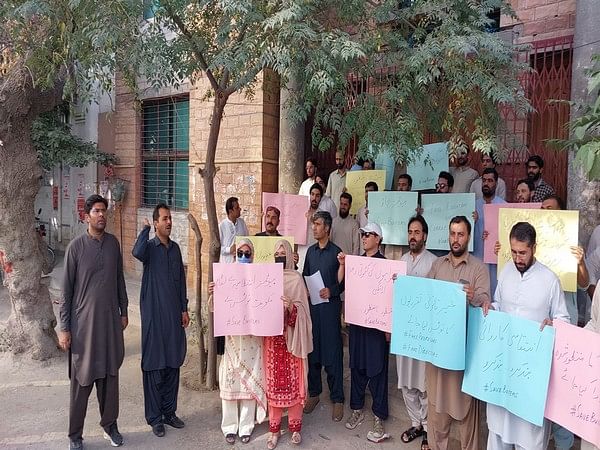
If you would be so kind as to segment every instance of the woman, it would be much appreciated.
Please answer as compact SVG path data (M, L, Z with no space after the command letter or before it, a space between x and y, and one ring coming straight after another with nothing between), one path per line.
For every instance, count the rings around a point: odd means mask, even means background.
M219 380L220 394L222 401L222 422L221 427L227 443L233 445L238 433L243 444L248 443L254 428L255 420L260 424L265 419L267 404L264 379L263 354L263 338L249 335L244 336L226 336L224 354L219 369ZM252 263L254 255L254 247L249 239L240 239L236 254L238 263ZM215 285L213 281L209 285L209 293L213 294Z
M288 428L292 434L291 439L292 444L300 444L301 438L302 413L307 391L307 358L312 349L312 326L305 285L301 275L294 270L293 250L287 240L278 240L275 246L275 262L284 263L284 293L282 297L284 309L284 335L267 337L264 341L264 351L270 434L267 441L267 447L272 450L276 447L280 436L281 420L284 408L288 408Z
M595 332L600 334L600 288L597 287L594 293L592 304L592 318L585 327L585 329ZM600 448L589 442L582 439L581 450L600 450Z

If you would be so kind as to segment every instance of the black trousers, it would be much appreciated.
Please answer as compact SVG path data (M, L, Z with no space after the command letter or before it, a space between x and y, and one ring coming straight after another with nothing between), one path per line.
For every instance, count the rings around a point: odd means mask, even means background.
M351 396L350 405L351 409L356 410L363 409L365 400L366 387L368 386L372 396L372 411L377 417L383 420L387 419L389 413L388 402L388 366L387 361L384 368L380 373L373 377L367 377L366 370L358 369L351 369Z
M152 371L143 371L143 388L144 394L145 416L147 423L152 426L163 422L163 416L169 416L176 413L180 370L180 368L166 368Z
M69 439L74 440L82 438L83 431L89 396L95 384L101 419L100 424L107 433L111 426L116 423L119 411L119 401L118 376L112 376L108 375L104 378L94 380L94 382L88 386L80 386L73 372L70 382L70 401L69 424Z
M333 403L344 403L343 380L343 361L339 358L341 360L334 362L336 364L324 366L327 377L327 381L330 393L330 398ZM309 395L312 397L320 395L322 391L322 386L321 373L323 366L318 362L309 362L308 377L308 381Z

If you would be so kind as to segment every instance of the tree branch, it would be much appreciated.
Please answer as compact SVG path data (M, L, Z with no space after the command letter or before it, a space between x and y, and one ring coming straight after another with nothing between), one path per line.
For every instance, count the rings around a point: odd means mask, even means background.
M169 4L165 4L164 7L167 14L182 34L188 41L192 48L192 50L202 69L206 74L210 82L212 87L215 92L219 90L219 85L212 72L209 68L202 51L197 45L194 39L193 33L188 29L182 19L177 15Z
M245 75L240 78L230 86L223 91L224 96L228 96L241 89L246 85L252 81L258 75L262 69L262 66L258 63L254 68L250 69Z

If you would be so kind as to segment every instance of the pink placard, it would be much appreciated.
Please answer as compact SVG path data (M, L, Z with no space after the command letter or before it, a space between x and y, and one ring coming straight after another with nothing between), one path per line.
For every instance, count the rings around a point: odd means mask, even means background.
M370 328L375 328L387 332L391 332L392 326L393 274L406 275L407 266L405 262L385 259L359 256L346 256L345 261L345 321L354 324Z
M494 248L495 244L499 239L498 221L500 208L538 209L541 207L541 203L499 203L495 204L484 204L485 230L489 233L488 236L484 242L484 263L497 264L498 257L494 252Z
M215 336L234 335L273 336L281 335L283 331L283 322L284 306L281 298L283 294L283 265L274 263L264 264L214 263L213 268L215 286L214 291L214 322Z
M545 417L561 425L582 438L600 448L600 334L555 320L554 325L556 329L553 357L545 413Z
M263 193L263 213L270 206L275 206L281 211L280 222L278 229L279 233L284 236L294 236L294 244L305 245L307 238L307 221L306 214L310 207L309 197L305 196L279 193ZM261 227L264 231L264 219Z

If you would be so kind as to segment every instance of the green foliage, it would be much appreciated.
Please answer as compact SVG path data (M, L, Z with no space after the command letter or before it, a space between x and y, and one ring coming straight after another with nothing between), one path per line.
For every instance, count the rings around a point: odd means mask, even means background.
M563 149L574 149L576 152L575 163L581 166L589 180L600 180L600 63L600 55L594 55L592 58L593 66L588 72L588 101L584 104L579 103L567 102L574 108L576 116L569 124L571 135L570 139L564 140L551 140L550 143Z
M83 167L92 162L96 162L106 166L114 164L118 161L114 154L110 154L99 151L94 143L86 142L71 134L70 126L64 123L57 112L52 112L41 116L34 122L32 129L32 138L33 144L38 154L38 158L42 167L46 170L50 170L61 162L70 166L79 167Z

